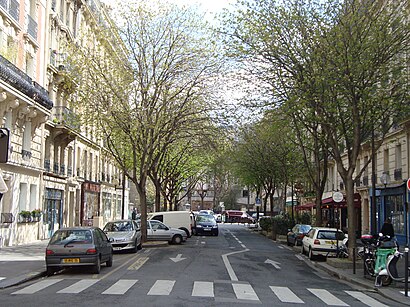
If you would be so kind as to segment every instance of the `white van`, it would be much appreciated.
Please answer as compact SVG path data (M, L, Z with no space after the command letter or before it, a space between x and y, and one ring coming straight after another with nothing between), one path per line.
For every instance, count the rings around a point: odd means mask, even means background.
M192 237L192 231L194 224L194 217L192 213L188 211L163 211L165 212L160 212L148 213L147 218L149 220L157 220L173 228L177 228L185 231L188 237Z

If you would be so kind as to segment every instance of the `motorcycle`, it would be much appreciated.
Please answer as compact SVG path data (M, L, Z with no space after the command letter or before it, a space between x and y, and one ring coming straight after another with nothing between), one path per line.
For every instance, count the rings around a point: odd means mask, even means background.
M387 260L386 269L381 272L381 274L385 274L385 270L386 271L390 278L395 281L398 282L405 282L405 276L404 272L400 272L397 268L397 264L399 260L403 258L404 254L400 251L396 251L394 254L389 256ZM410 276L410 267L407 268L409 272L408 276Z
M377 287L390 285L393 279L392 278L387 271L386 266L387 268L387 262L389 257L395 254L398 250L396 241L388 236L384 236L380 232L377 245L375 266L374 268L374 272L376 276L375 281L375 286Z

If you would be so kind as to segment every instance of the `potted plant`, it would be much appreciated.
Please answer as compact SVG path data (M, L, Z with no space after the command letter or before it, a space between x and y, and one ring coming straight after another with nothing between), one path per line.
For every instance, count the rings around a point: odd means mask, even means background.
M31 219L32 215L30 211L22 210L19 214L23 220L23 222L29 222Z
M42 211L39 209L33 209L35 210L31 211L31 215L33 218L33 220L38 221L40 218L42 214Z

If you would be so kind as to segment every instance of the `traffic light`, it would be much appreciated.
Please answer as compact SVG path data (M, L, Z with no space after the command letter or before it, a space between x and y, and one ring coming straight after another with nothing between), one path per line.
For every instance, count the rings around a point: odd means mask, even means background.
M0 128L0 163L7 163L8 160L9 146L10 131L6 128Z

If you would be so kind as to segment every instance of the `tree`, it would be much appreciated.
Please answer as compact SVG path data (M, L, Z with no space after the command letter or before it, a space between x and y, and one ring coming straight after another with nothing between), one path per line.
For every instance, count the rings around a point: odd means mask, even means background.
M202 22L201 16L194 14L192 10L182 9L174 5L163 4L159 1L141 1L122 5L119 15L114 18L120 23L116 26L104 24L105 30L97 33L94 28L88 30L94 34L94 39L89 38L90 33L85 33L90 44L72 46L75 55L72 60L74 69L72 77L77 83L77 93L81 98L78 108L82 110L83 119L98 135L103 140L120 167L135 185L140 198L141 212L141 224L144 241L146 234L146 184L152 170L170 146L178 140L189 138L193 134L202 132L212 108L208 99L211 94L213 81L220 68L220 57L213 39L206 31L207 25Z
M287 108L292 102L291 112L300 125L300 120L310 123L301 129L297 126L299 132L309 132L315 145L314 157L317 165L326 162L327 145L343 180L346 191L349 225L349 236L354 238L356 234L353 181L360 177L371 160L356 171L360 145L370 140L373 132L377 134L381 144L386 133L399 119L400 106L408 106L406 89L407 75L405 56L409 50L408 1L362 1L358 0L338 1L293 1L289 2L256 0L249 4L244 4L237 14L225 17L230 45L232 49L231 54L243 60L250 75L263 84L259 93L265 97L261 100L277 106L287 102ZM323 177L316 176L316 189L320 189L324 182ZM355 241L351 241L350 250L355 247ZM347 164L342 160L347 153ZM322 195L319 190L315 196Z

